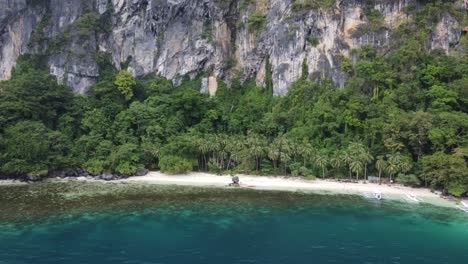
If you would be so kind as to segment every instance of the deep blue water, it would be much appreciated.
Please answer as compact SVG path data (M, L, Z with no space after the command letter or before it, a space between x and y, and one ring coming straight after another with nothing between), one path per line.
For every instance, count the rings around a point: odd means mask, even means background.
M399 263L468 263L468 216L458 211L426 205L409 205L390 202L379 203L352 196L330 196L248 191L233 191L190 189L177 194L179 189L172 189L169 199L159 192L136 195L139 193L103 195L70 198L64 203L54 203L46 194L37 205L39 213L30 214L25 201L18 198L24 190L11 190L19 195L3 197L10 206L0 207L5 214L18 214L16 218L4 216L0 226L0 263L30 263L34 264L51 263L139 263ZM71 211L64 210L64 206L75 207ZM43 214L44 206L50 214ZM51 203L57 210L47 207ZM36 188L32 195L39 195ZM104 201L105 205L99 204L99 200Z

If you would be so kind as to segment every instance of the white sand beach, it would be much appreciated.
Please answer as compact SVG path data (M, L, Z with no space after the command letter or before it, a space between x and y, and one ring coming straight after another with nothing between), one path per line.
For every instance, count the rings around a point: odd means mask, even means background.
M336 194L352 194L365 195L371 197L377 191L382 193L384 199L389 199L413 202L407 199L407 194L413 194L420 202L429 203L441 206L455 207L458 201L446 199L440 196L440 192L431 192L431 190L424 188L412 188L396 184L388 185L362 182L358 183L351 183L341 182L334 180L323 180L319 179L313 180L308 180L300 178L273 176L263 176L237 175L240 179L240 187L264 190L273 190L296 191ZM185 175L169 175L158 172L151 172L145 176L133 177L119 181L125 183L141 183L167 185L198 186L215 187L225 187L231 182L231 176L227 175L216 175L205 173L192 173Z
M413 188L395 184L390 185L386 184L381 185L362 181L358 183L342 182L331 179L325 179L307 180L302 178L275 176L265 176L237 175L240 179L240 188L247 188L261 190L296 191L331 194L348 194L361 195L373 199L374 192L380 192L384 200L397 200L411 203L415 203L406 196L410 194L422 203L427 203L447 207L451 207L455 208L460 205L460 200L442 197L439 192L434 192L426 188ZM170 175L159 172L150 172L144 176L135 176L125 179L106 182L102 180L97 180L84 177L71 178L67 179L48 179L48 181L81 181L130 184L134 183L143 184L172 185L188 186L211 187L223 188L232 182L232 176L228 175L219 175L197 172L181 175L182 174ZM8 180L0 180L0 185L9 185L28 184L23 182Z

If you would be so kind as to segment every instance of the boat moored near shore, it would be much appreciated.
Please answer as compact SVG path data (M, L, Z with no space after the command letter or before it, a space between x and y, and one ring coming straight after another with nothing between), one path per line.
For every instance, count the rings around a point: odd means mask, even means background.
M415 194L411 193L408 193L405 195L407 200L413 202L419 203L420 201Z

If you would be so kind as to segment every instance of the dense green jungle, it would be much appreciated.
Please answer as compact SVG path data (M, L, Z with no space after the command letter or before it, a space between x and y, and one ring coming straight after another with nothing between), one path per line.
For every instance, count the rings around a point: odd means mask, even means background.
M186 173L192 171L207 171L215 173L239 173L269 175L286 175L316 178L364 179L370 175L412 186L425 186L445 191L456 196L466 195L468 188L468 108L468 35L464 33L456 50L449 54L442 50L429 50L425 44L426 38L444 6L440 0L414 12L412 20L393 32L391 45L383 49L366 46L352 51L352 57L342 56L340 68L350 76L342 90L329 80L313 81L306 74L293 84L285 96L273 96L271 65L266 65L266 86L257 86L255 80L243 81L241 73L228 84L218 79L219 86L215 96L200 93L201 78L211 75L207 71L192 79L187 78L178 86L155 74L136 79L123 67L119 71L112 65L110 54L101 51L94 56L99 66L99 80L85 95L74 94L68 87L58 84L47 68L47 54L21 54L10 80L0 82L0 172L2 178L44 177L62 175L79 175L84 172L94 175L108 173L124 176L134 175L144 170L160 170L166 173ZM96 27L92 19L81 21L84 32ZM307 73L308 64L303 62L303 73ZM462 20L466 14L457 14Z

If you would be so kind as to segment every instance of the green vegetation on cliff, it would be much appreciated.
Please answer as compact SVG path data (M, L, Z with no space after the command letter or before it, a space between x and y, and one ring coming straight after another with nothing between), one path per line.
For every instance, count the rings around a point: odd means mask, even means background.
M305 76L292 85L288 94L283 97L272 97L271 64L266 65L266 88L256 86L254 80L242 84L235 78L230 89L220 81L216 97L200 94L201 76L193 80L187 80L175 88L169 80L153 75L136 80L126 71L118 71L111 65L109 53L97 53L96 60L100 69L100 76L97 84L91 87L87 96L75 95L49 75L43 56L22 55L10 81L0 82L0 172L4 177L43 176L59 171L78 174L83 168L92 174L111 173L131 175L143 169L160 169L170 174L198 170L217 172L221 171L266 174L276 174L311 177L362 178L372 175L388 178L409 185L425 185L444 190L459 196L468 192L468 116L467 112L468 60L466 53L456 56L449 56L442 50L428 50L424 49L428 29L416 26L427 18L426 14L438 13L428 7L417 12L408 8L415 16L415 23L402 25L395 33L393 45L387 50L379 51L367 45L351 54L352 58L341 56L341 68L349 77L344 89L338 89L330 82L314 83ZM264 18L259 14L250 17L248 27L253 31L263 28ZM466 42L461 41L459 50L466 50ZM367 16L379 19L379 14L370 12ZM313 46L317 41L311 36L309 40ZM307 64L303 63L303 72L307 73Z

